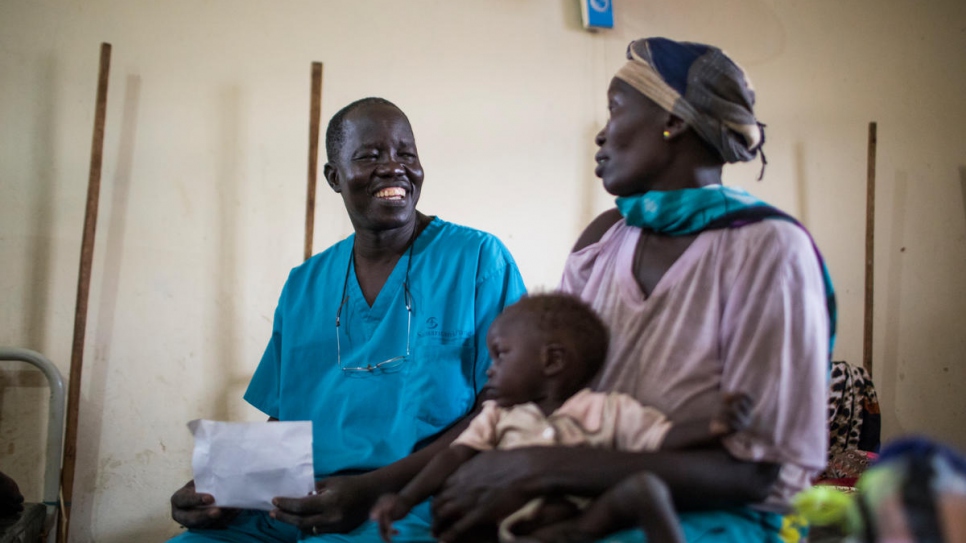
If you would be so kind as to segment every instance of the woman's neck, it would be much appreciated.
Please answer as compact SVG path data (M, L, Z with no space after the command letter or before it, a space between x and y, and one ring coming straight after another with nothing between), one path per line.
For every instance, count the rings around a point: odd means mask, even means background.
M712 185L721 184L722 165L718 164L700 165L689 164L671 168L651 186L651 190L664 191L698 188Z
M688 130L680 139L674 142L675 150L659 177L651 185L651 190L674 190L698 188L721 183L723 162L717 154L705 144L695 132Z

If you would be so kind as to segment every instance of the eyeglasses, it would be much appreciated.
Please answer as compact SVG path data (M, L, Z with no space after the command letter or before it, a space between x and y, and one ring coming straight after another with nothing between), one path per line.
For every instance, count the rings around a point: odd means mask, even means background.
M349 263L347 267L342 296L335 320L335 331L337 347L337 358L340 369L344 372L363 372L388 371L399 367L409 358L411 351L410 347L412 311L413 304L409 286L409 276L412 260L412 250L414 243L414 239L410 244L405 278L403 283L404 297L407 315L406 350L404 355L396 356L375 364L368 363L364 366L348 367L344 366L341 360L341 344L339 331L341 323L341 312L343 307L348 301L347 286L354 255L350 251Z

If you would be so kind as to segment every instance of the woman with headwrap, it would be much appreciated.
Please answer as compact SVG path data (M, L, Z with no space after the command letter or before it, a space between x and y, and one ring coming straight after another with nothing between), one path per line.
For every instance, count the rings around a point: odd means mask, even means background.
M591 303L611 329L609 357L597 379L596 389L628 393L645 404L657 406L678 422L708 415L721 392L744 392L755 398L752 425L714 447L698 451L643 453L549 447L481 454L454 475L434 503L437 532L447 541L461 540L463 534L482 529L534 496L568 494L595 496L640 472L651 472L666 483L680 515L684 533L688 541L780 541L791 534L785 517L791 497L807 486L826 463L826 379L834 325L834 297L825 267L807 232L794 219L739 189L720 186L723 164L755 159L764 141L763 126L753 115L754 91L740 68L716 47L654 38L631 42L627 62L617 73L607 90L610 119L598 136L597 172L607 191L617 197L617 208L602 214L586 228L567 261L561 287ZM616 541L641 541L641 532L623 532Z

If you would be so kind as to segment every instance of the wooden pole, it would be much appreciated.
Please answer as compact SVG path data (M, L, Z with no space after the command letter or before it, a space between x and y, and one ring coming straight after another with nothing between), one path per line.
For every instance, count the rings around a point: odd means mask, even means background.
M79 402L85 340L89 289L98 209L107 99L111 54L111 44L101 43L100 61L87 197L80 260L69 381L63 463L61 476L62 494L62 505L61 528L58 532L58 542L66 543L68 535L76 458Z
M321 94L323 67L322 62L313 62L311 70L311 87L309 137L309 151L305 231L304 260L309 259L313 253L313 243L315 204L317 179L319 138L321 105Z
M865 290L864 313L863 356L863 367L872 376L873 366L872 354L873 348L873 303L874 281L874 242L875 208L876 149L877 145L877 122L870 122L868 128L867 186L866 228L865 245Z

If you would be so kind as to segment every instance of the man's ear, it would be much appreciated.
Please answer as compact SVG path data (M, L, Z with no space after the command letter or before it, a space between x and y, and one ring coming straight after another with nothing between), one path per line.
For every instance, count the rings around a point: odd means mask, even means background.
M341 193L341 185L339 179L338 169L330 163L326 162L323 167L323 173L326 180L332 190L337 193Z
M544 345L541 353L543 365L543 372L545 376L553 376L565 370L567 350L562 343L552 342Z

